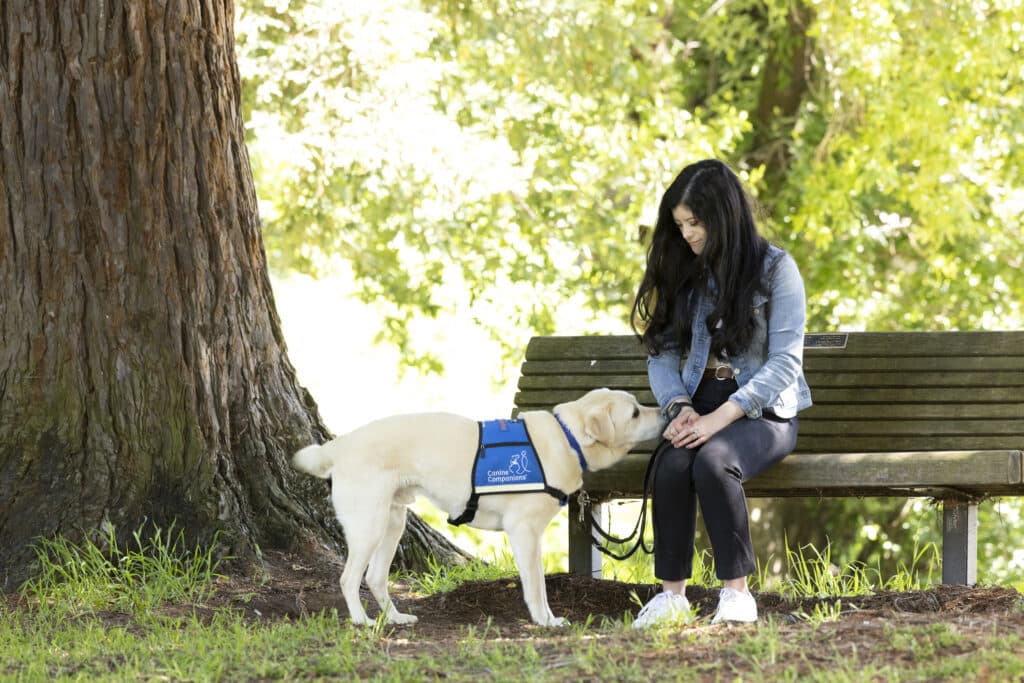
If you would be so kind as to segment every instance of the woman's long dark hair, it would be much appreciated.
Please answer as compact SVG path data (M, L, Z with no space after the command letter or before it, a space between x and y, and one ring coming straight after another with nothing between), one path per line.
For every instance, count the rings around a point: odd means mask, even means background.
M708 293L709 275L713 276L717 291L714 309L705 321L712 338L711 352L719 356L739 354L749 346L754 330L752 303L754 294L762 288L762 266L769 243L758 233L749 200L738 177L721 161L711 159L697 162L684 168L664 193L659 208L657 222L648 251L646 269L633 305L631 326L650 354L657 355L668 345L678 344L682 353L689 350L692 336L691 327L696 292ZM695 255L684 240L671 212L682 204L707 228L707 238L701 254Z

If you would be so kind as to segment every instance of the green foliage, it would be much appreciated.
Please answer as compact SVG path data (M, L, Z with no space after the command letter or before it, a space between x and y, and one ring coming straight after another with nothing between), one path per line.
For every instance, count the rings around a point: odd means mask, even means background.
M459 565L446 565L437 563L433 558L429 558L427 571L416 573L403 573L396 578L408 582L412 591L423 596L449 592L470 580L490 581L504 578L515 579L517 572L514 561L510 555L504 555L497 563L488 563L478 559Z
M1024 593L1024 549L1018 544L1007 544L1006 539L1018 537L1024 524L1024 507L1019 499L996 499L979 504L979 531L978 536L979 582L983 584L998 584L1011 586Z
M830 500L827 505L820 501L806 502L799 508L792 508L786 511L798 519L802 508L804 517L792 525L791 536L807 542L815 535L807 531L807 520L811 519L816 527L827 532L823 538L815 539L816 543L829 545L833 563L841 565L857 564L872 568L881 576L901 576L907 574L920 577L925 584L937 579L940 573L940 554L943 520L941 507L928 498L903 499ZM1023 525L1021 499L984 500L978 507L978 581L983 584L1024 585L1024 552L1006 544L1005 539L1019 532ZM886 588L897 590L906 589L895 584Z
M920 590L932 584L931 573L922 572L918 566L922 559L930 555L933 560L938 559L938 549L932 545L916 550L910 565L901 563L897 572L890 575L883 574L879 566L870 567L864 563L854 562L837 566L833 562L831 545L820 550L808 544L794 549L787 547L786 552L788 568L780 582L779 593L796 597L812 596L820 598L865 595L880 590L897 590L901 591Z
M643 262L638 225L653 222L651 199L676 171L681 159L720 154L749 127L742 112L731 106L718 107L712 127L681 107L677 58L683 48L644 3L552 2L417 5L393 1L368 5L311 1L280 9L277 2L245 2L238 21L239 63L244 77L252 156L271 263L278 268L323 269L333 257L343 259L361 284L364 300L381 302L390 317L380 336L401 345L409 362L420 362L408 345L408 326L414 315L470 315L518 354L530 332L620 326Z
M366 301L379 302L389 315L380 337L401 345L409 362L437 368L437 360L418 357L408 344L409 324L416 316L472 315L517 353L530 332L622 329L643 262L642 226L651 226L659 194L680 166L704 155L726 158L742 172L766 208L765 229L797 256L807 280L812 328L931 329L1020 326L1024 288L1020 220L1024 205L1024 119L1019 0L954 0L941 6L876 1L704 0L669 6L625 0L512 0L355 3L251 0L241 3L237 26L252 156L272 265L318 272L338 258L351 268Z
M833 602L820 602L815 604L809 613L802 611L796 614L797 617L813 625L819 625L825 623L838 621L842 614L842 600L837 600Z
M137 614L146 614L166 603L202 602L210 593L218 562L213 556L213 548L188 550L184 546L184 531L154 529L146 538L140 530L133 533L134 547L119 548L113 527L108 527L99 538L76 545L61 537L51 540L42 538L36 549L40 567L40 573L23 587L24 594L36 604L44 603L72 614L102 610L114 610Z
M812 32L819 57L812 91L791 134L795 153L772 217L790 239L790 245L808 280L810 318L819 328L922 329L1019 328L1024 280L1020 223L1024 205L1022 138L1024 126L1020 21L1023 13L1021 2L984 3L960 0L945 4L865 3L852 10L848 2L818 2Z

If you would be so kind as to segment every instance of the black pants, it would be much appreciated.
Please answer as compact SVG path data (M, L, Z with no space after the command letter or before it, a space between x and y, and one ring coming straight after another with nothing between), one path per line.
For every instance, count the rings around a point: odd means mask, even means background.
M664 582L690 579L692 572L698 500L713 552L717 578L727 580L748 576L756 570L748 521L748 513L743 483L782 459L794 449L797 433L797 418L785 419L767 415L759 419L741 418L714 435L698 449L675 448L669 443L661 443L654 476L652 503L655 547L655 576ZM738 388L734 380L720 381L706 377L693 397L694 409L702 415L711 412L725 401Z

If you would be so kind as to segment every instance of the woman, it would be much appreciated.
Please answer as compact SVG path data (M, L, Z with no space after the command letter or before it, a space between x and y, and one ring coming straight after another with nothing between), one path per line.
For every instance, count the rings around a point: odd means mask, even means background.
M758 609L745 580L755 569L743 483L780 460L793 449L797 434L797 412L811 405L810 393L801 368L806 313L803 282L793 258L758 234L750 204L739 179L723 162L706 159L684 168L663 195L643 277L634 304L630 323L648 350L648 375L653 394L669 420L656 467L653 492L656 576L664 589L642 608L633 625L640 627L691 616L684 589L692 571L697 506L699 502L714 555L716 574L723 583L714 623L722 621L756 622Z

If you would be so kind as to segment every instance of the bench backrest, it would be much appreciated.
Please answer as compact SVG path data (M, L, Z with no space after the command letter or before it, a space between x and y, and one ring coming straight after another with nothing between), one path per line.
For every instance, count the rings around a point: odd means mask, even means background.
M815 405L801 414L797 453L857 453L893 451L1024 449L1024 331L993 332L859 332L806 335L803 366ZM634 392L643 404L655 404L647 381L646 354L633 335L612 336L553 336L531 338L522 367L515 403L517 411L549 408L599 386Z

